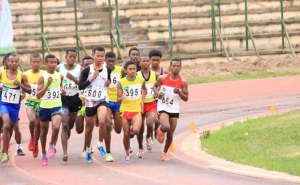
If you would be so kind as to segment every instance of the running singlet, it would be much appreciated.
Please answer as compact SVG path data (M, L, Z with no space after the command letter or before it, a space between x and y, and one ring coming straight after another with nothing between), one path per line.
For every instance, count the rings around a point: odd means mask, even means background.
M115 66L113 70L111 71L110 80L111 78L110 84L107 90L109 99L109 101L113 102L117 102L117 84L120 80L122 78L122 74L123 70L122 67L118 66Z
M160 92L163 92L163 98L158 100L157 109L159 111L165 111L169 113L179 113L179 105L181 100L178 94L176 94L173 92L175 87L177 86L181 92L182 90L182 80L180 76L179 77L176 81L171 80L170 77L170 72L163 81L161 86L160 88Z
M159 72L154 71L156 72L155 73L159 76L164 74L164 71L162 67L161 66Z
M48 81L48 77L52 77L53 80L51 84L46 91L46 92L42 98L40 107L45 108L52 109L50 108L60 107L62 106L61 97L61 91L60 87L61 81L61 77L59 73L55 71L53 74L49 74L48 72L45 72L42 74L44 78L44 82L43 86L45 87Z
M126 77L121 79L119 83L123 91L124 94L125 92L125 99L123 99L120 110L120 112L128 111L129 112L141 112L141 106L140 104L142 99L142 95L141 92L142 86L145 82L145 81L142 77L136 76L135 75L135 79L132 81L129 80L126 75Z
M73 96L77 94L78 92L78 86L74 81L67 78L67 73L69 73L73 76L78 80L79 80L81 67L80 65L74 64L74 68L71 70L67 70L66 68L66 64L64 63L62 64L60 64L58 70L59 68L59 73L64 76L62 84L63 88L66 92L66 96Z
M146 83L147 94L146 95L144 103L149 103L154 101L154 96L153 98L154 92L152 88L153 87L155 82L156 82L156 73L150 70L150 76L146 80L142 73L142 71L140 71L137 73L137 77L138 76L144 79L145 79Z
M20 107L21 99L21 87L14 85L13 83L17 78L20 83L22 80L22 73L18 69L16 78L11 80L7 78L7 70L4 70L3 69L1 78L3 87L2 92L1 98L2 104L12 104L18 106L16 107Z
M32 70L31 69L29 70L25 72L23 72L27 75L29 84L30 84L32 92L30 93L32 94L26 94L26 100L34 101L36 102L40 102L41 100L36 98L37 92L37 88L38 78L46 71L41 70L37 73L32 73Z
M82 98L83 96L86 100L86 102L85 106L88 107L92 107L97 106L100 102L104 101L108 102L107 89L106 85L105 87L106 82L108 79L108 71L107 67L104 66L102 71L99 74L96 79L92 81L90 85L89 85L83 90L81 90ZM89 74L87 80L88 80L93 77L94 72L95 70L92 64L88 67L90 68Z

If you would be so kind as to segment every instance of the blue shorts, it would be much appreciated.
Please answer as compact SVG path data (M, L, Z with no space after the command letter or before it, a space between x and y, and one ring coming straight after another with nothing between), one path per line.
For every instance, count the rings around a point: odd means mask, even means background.
M115 102L109 102L107 106L109 108L113 111L111 112L119 112L120 110L120 105L122 104Z
M15 105L5 104L1 104L1 114L3 118L3 115L8 114L9 116L10 121L13 122L17 122L18 120L20 109L20 107L16 107Z
M56 115L62 115L62 107L46 108L41 108L40 106L39 111L39 116L41 121L44 122L51 121L51 118Z

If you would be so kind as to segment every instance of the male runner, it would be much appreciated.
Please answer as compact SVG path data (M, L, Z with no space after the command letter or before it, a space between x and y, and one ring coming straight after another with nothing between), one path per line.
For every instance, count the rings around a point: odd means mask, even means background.
M38 155L38 142L40 135L40 119L38 115L39 112L40 100L36 98L37 92L37 86L38 78L42 75L44 71L40 70L41 62L41 56L38 54L32 54L30 58L31 69L25 72L28 78L28 80L32 90L31 94L27 94L26 97L25 107L29 121L29 125L30 135L31 135L30 140L28 144L28 149L33 152L33 156L35 159Z
M53 158L55 154L54 147L54 142L57 140L59 131L60 125L62 121L62 108L61 95L65 95L65 91L62 87L63 76L56 72L57 63L57 59L54 55L50 54L45 57L45 62L47 69L38 80L38 87L37 98L42 100L41 101L40 107L39 111L41 132L40 138L41 140L42 153L41 164L45 167L48 163L48 159L46 153L46 144L49 125L49 121L53 122L52 123L52 134L49 146L48 152L49 158Z
M147 131L146 139L147 143L147 149L152 152L153 146L153 126L155 122L156 114L157 110L154 98L154 96L157 97L152 88L156 81L158 75L153 71L150 70L150 61L149 57L141 57L141 64L140 62L141 67L141 71L137 73L138 76L142 78L146 81L147 94L144 103L144 109L142 113L142 123L144 123L146 119ZM143 148L143 142L144 124L142 124L141 132L138 136L139 150L137 154L138 159L139 158L143 158L143 153L144 155Z
M68 139L70 138L71 130L74 126L75 121L77 116L77 112L82 108L82 102L79 96L78 91L78 87L80 76L82 71L82 67L76 63L77 52L73 49L67 49L65 57L66 61L58 66L57 70L64 78L62 84L63 88L66 92L66 96L62 96L62 132L61 137L63 149L63 162L68 160L67 148L68 144Z
M151 70L155 72L156 72L156 74L160 75L167 74L167 70L162 67L160 67L160 64L162 56L162 52L158 50L151 50L149 53L149 57L151 61Z
M118 66L115 65L116 61L116 56L114 52L107 52L105 55L105 60L107 67L111 70L110 79L111 79L110 84L107 90L109 99L106 121L106 129L105 144L107 152L106 162L113 162L113 158L111 154L110 148L111 140L111 133L112 127L111 129L112 120L112 116L113 114L114 124L114 128L115 132L119 134L121 133L122 125L120 114L120 105L117 101L117 84L122 77L122 71L123 73L122 67Z
M10 140L13 128L14 128L18 120L19 113L21 105L21 98L22 90L27 93L31 93L31 88L28 82L27 76L18 70L19 62L19 57L15 54L11 54L8 58L8 63L9 69L5 70L0 73L0 77L2 82L1 91L1 111L3 122L3 150L1 163L5 163L9 161L8 151L8 147Z
M85 110L86 110L85 105L85 101L86 101L84 97L84 90L80 90L82 91L79 91L79 95L81 99L82 103L82 107L81 110L78 111L76 121L75 120L76 127L76 131L79 135L80 134L83 132L84 128ZM90 65L94 62L93 58L89 56L85 56L82 61L82 67L85 68ZM86 143L84 139L84 148L81 155L81 158L85 158L86 156Z
M121 79L117 86L117 93L118 97L117 100L120 104L122 102L120 110L122 119L122 123L124 134L123 142L126 154L125 159L125 163L129 163L133 161L132 160L130 154L130 123L132 123L132 130L133 134L138 135L140 131L142 124L142 118L141 113L143 109L144 102L146 94L146 87L144 79L136 75L136 63L132 61L128 61L125 65L125 69L127 70L127 76Z
M140 52L138 48L133 47L133 49L132 47L129 51L129 57L130 61L136 62L135 63L137 66L137 72L141 70L141 67L139 62L140 56ZM123 77L127 76L126 75L126 70L124 65L123 67Z
M163 161L169 161L170 159L167 154L167 152L173 140L173 134L176 128L177 124L177 120L179 117L179 106L181 100L188 101L188 84L186 80L182 79L179 73L181 69L181 59L172 59L170 63L170 73L165 75L159 76L153 88L154 92L158 95L158 99L157 109L159 112L159 120L161 125L158 129L158 139L159 143L164 143L164 136L167 132L167 137L165 146L163 151L161 155ZM158 87L160 87L160 91L158 93Z
M84 89L84 95L86 99L86 129L85 133L86 147L86 163L92 163L91 144L92 137L92 133L96 119L98 114L99 125L100 123L99 132L99 138L98 149L102 157L106 157L107 154L103 146L103 141L105 136L106 128L106 124L105 124L107 112L107 104L108 100L107 91L107 87L110 82L110 74L111 72L109 68L103 66L103 62L105 53L105 49L101 46L97 46L93 48L91 56L93 57L94 63L83 70L79 85L79 89L82 90Z

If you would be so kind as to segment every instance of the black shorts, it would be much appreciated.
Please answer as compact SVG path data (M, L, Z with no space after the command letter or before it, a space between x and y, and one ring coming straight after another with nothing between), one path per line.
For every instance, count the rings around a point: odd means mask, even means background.
M62 96L62 107L69 110L71 112L79 112L77 111L81 110L82 106L82 102L78 94L77 94L73 96Z
M178 119L179 117L179 113L171 113L164 111L159 111L159 114L165 113L166 114L170 117L168 118L173 118Z
M104 101L100 102L97 106L91 107L86 107L86 108L85 112L87 117L91 117L96 115L97 113L97 109L101 106L106 106L107 108L108 104L106 101Z

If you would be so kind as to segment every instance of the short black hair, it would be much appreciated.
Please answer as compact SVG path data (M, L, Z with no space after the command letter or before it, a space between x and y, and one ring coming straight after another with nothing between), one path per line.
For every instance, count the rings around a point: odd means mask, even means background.
M82 63L84 63L85 60L93 60L94 62L94 59L90 56L86 56L82 59Z
M11 57L19 57L17 54L13 53L9 55L8 55L7 59Z
M8 53L4 56L3 61L3 66L5 62L9 57L9 56L13 54L14 53Z
M52 59L57 57L56 56L52 54L48 54L45 58L45 62L47 62L48 59ZM57 60L59 63L58 59Z
M154 50L156 49L152 50L149 52L149 58L153 57L154 56L160 56L158 57L162 58L162 52L158 50Z
M108 58L116 58L116 54L112 51L110 51L105 54L105 59Z
M173 61L177 61L180 62L180 66L182 63L181 59L177 58L173 58L172 60L171 58L170 65L171 66Z
M31 54L30 59L31 61L33 58L37 58L41 59L41 58L40 54L36 53L32 53L34 54Z
M70 48L66 50L66 55L70 54L69 53L69 52L73 52L77 53L77 51L75 49L71 48Z
M97 51L104 51L105 53L105 51L104 47L100 46L95 46L94 48L93 46L92 53L95 53Z
M128 69L126 68L130 65L134 65L137 66L135 62L133 61L127 61L125 65L124 64L124 69Z
M139 49L135 47L131 48L129 51L129 55L130 55L132 51L138 51L140 53Z

